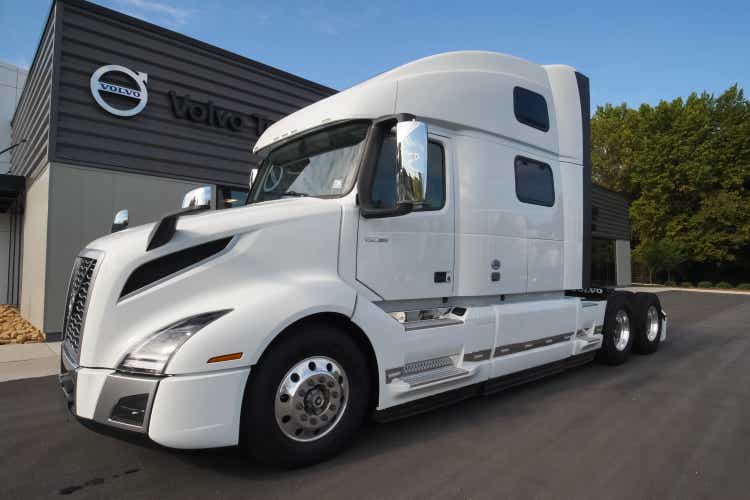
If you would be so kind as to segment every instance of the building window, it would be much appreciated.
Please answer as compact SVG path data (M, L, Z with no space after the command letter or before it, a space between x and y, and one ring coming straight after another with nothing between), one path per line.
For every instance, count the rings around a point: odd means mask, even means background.
M591 245L591 280L592 286L612 286L616 285L615 246L615 241L601 238L592 238Z
M545 98L541 94L519 87L514 87L514 111L517 121L545 132L549 130L549 117L547 105Z
M386 137L380 152L372 189L372 202L376 208L393 208L396 204L396 196L394 180L396 169L396 139L393 135ZM421 211L440 210L445 204L445 182L444 151L441 144L430 141L428 147L428 182L424 204L418 207L414 207L414 211Z
M249 190L248 189L225 186L217 186L217 209L223 209L236 207L245 205L248 195Z
M554 205L555 197L553 175L550 165L523 157L516 157L515 164L515 170L516 192L518 199L522 202L550 207Z

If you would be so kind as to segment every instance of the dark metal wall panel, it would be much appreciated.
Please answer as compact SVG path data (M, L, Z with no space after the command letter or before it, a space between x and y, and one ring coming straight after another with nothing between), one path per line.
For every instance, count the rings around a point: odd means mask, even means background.
M49 16L38 48L12 121L11 143L15 144L25 140L26 142L11 150L11 173L35 179L47 164L49 159L51 92L53 84L53 66L55 50L56 6L53 6Z
M80 0L57 0L61 29L58 101L53 106L57 113L52 133L54 160L103 168L204 182L240 185L247 185L249 170L259 162L250 152L259 134L258 119L273 121L336 92L331 89L144 22ZM148 73L148 103L140 114L127 118L111 115L97 105L90 92L90 78L95 69L108 64L122 65L134 71ZM187 95L193 100L229 110L243 117L243 126L237 131L176 117L169 91L181 98Z
M593 237L617 240L630 240L629 209L629 202L628 198L621 194L606 189L595 185L592 188L592 226L591 231Z

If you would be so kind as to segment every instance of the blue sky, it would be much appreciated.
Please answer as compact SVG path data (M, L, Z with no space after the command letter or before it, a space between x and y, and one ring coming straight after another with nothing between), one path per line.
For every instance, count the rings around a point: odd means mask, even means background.
M712 2L685 0L668 5L660 2L618 2L610 7L604 2L475 2L459 1L359 2L355 0L331 2L313 0L265 2L250 0L97 0L101 4L341 90L376 74L419 57L450 50L477 49L505 52L543 64L560 63L573 65L592 79L592 105L627 102L631 106L684 96L695 90L719 93L735 82L750 91L750 9L746 1ZM0 0L0 60L27 67L31 63L50 4L49 0Z

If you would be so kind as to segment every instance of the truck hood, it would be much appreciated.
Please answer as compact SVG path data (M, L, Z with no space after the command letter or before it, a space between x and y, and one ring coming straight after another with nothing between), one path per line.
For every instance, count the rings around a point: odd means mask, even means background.
M81 366L114 368L133 345L162 328L186 317L203 312L241 307L254 283L264 280L272 282L290 282L288 276L300 277L313 273L329 276L337 276L339 237L342 210L339 201L313 198L290 198L225 210L207 212L179 217L173 239L161 247L146 252L147 243L155 223L127 229L93 241L87 246L86 251L95 253L99 259L90 290L80 354ZM123 294L123 288L131 274L143 264L187 248L228 237L232 238L226 248L218 253L181 269L131 293Z
M311 198L288 198L249 205L232 209L200 212L196 214L181 216L178 220L174 237L165 245L150 252L146 252L149 237L158 221L138 226L104 236L91 242L86 248L104 252L108 255L116 255L120 258L148 256L148 260L157 256L173 252L181 248L224 237L243 233L267 226L302 217L309 218L320 214L341 210L335 201Z

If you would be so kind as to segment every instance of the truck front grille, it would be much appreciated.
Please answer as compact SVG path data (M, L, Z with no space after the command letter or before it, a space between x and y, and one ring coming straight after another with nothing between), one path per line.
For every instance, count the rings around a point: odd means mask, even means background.
M75 261L69 285L63 328L63 340L68 353L73 355L76 362L80 355L81 339L89 292L97 263L97 259L80 256Z

